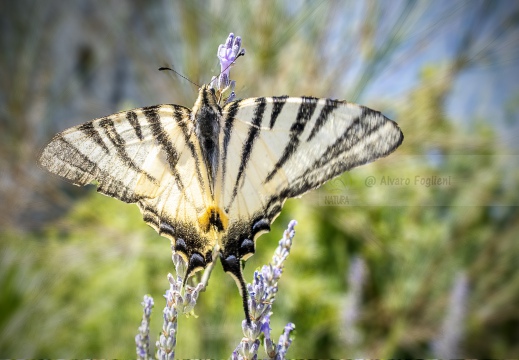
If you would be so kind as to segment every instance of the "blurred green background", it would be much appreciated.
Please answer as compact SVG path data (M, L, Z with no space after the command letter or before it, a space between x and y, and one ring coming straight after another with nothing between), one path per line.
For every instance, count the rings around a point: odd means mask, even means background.
M278 337L287 321L296 323L296 338L287 356L308 358L457 357L519 357L519 121L519 4L515 1L321 1L185 2L163 1L0 1L0 205L0 357L89 357L122 358L135 357L134 337L140 324L142 295L149 293L155 298L151 335L153 345L161 326L167 273L173 271L169 242L145 225L137 208L98 194L93 187L77 188L39 168L36 161L39 151L57 131L118 111L161 103L173 103L192 107L198 89L174 74L157 72L158 66L171 66L197 83L206 83L220 70L215 51L231 31L241 36L247 53L232 70L238 98L290 94L345 99L377 109L398 122L406 137L402 146L388 158L354 170L305 197L289 201L269 234L260 237L256 255L247 262L245 277L251 282L253 270L268 262L290 218L298 220L297 232L273 310L273 335ZM235 283L218 264L195 309L199 318L180 318L177 357L227 358L241 339L242 307Z

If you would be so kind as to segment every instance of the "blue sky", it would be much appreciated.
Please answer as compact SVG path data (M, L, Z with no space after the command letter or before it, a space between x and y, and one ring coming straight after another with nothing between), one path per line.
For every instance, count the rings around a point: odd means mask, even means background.
M407 61L404 69L385 73L378 79L381 83L381 87L375 86L370 88L370 95L374 96L393 91L406 91L416 84L419 79L420 70L426 65L432 63L439 64L446 63L455 56L464 36L473 37L473 43L468 51L469 65L457 75L446 103L447 115L454 121L469 127L475 122L483 120L493 125L498 129L500 137L508 144L517 148L518 119L519 95L519 34L517 24L503 23L511 14L519 12L519 3L510 1L498 1L491 4L496 8L489 15L472 5L482 5L482 2L455 2L451 3L441 2L429 3L430 7L422 20L421 29L427 29L430 22L432 31L426 35L426 41L420 53L414 54L414 61ZM452 12L448 12L449 17L444 20L437 17L446 9L452 8ZM515 98L515 113L509 111ZM405 46L402 51L405 55Z

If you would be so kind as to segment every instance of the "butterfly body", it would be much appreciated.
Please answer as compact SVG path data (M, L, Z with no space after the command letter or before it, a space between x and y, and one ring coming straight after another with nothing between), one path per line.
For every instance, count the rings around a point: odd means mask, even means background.
M286 199L299 196L350 169L387 155L396 149L404 139L397 124L375 111L343 101L305 97L269 97L238 100L221 105L213 89L206 85L200 88L198 97L192 110L178 105L158 105L118 113L71 128L55 136L42 153L40 161L44 167L77 185L97 182L99 192L138 206L146 223L172 241L176 251L188 262L188 275L207 266L213 259L213 251L218 251L224 270L234 277L242 294L246 316L250 320L240 262L254 254L257 236L270 230L270 225L279 214Z

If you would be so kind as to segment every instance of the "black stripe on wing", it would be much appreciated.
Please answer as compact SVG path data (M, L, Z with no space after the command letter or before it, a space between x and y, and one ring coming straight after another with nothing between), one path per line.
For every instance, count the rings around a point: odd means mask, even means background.
M162 149L165 154L170 170L174 177L178 187L182 192L184 189L184 185L176 168L179 159L179 155L177 151L166 132L164 130L162 126L160 116L158 112L159 107L156 106L152 107L147 107L142 109L145 116L149 124L152 134Z
M352 168L368 163L377 159L388 155L398 148L403 141L403 135L396 123L384 117L381 113L362 106L362 113L354 119L350 125L341 136L336 139L334 143L330 144L319 158L315 160L313 164L309 165L303 173L294 179L289 186L273 199L278 198L284 199L301 195L310 190L317 188L329 180ZM388 130L388 136L382 140L391 146L384 150L373 148L378 144L370 144L368 150L364 152L367 156L363 157L357 156L352 158L350 162L346 162L340 159L341 154L344 154L351 150L372 134L378 132L383 126L394 126Z
M273 106L271 114L271 116L269 124L271 130L274 126L278 117L287 101L285 100L289 97L287 95L283 95L285 96L272 97Z
M233 102L230 106L224 121L224 134L222 154L222 173L225 179L227 160L228 147L233 128L234 123L236 115L240 106L241 100Z
M137 137L142 141L143 137L141 128L137 115L134 111L128 111L126 114L126 118L127 120L133 128Z
M372 110L368 108L362 107L362 112L333 144L329 145L322 155L301 174L277 194L271 196L267 201L263 211L259 216L263 216L271 222L279 214L286 199L302 195L308 191L317 188L329 180L352 168L359 166L388 155L401 145L404 137L397 125L392 121L384 117L381 113ZM350 150L372 134L380 130L384 126L394 126L388 130L388 137L383 140L390 146L383 151L375 149L368 150L368 152L374 156L353 160L348 163L339 160L340 155ZM363 122L362 119L370 119L371 121Z
M142 174L152 182L157 185L159 181L139 167L129 156L125 148L125 141L120 135L117 130L113 121L108 117L99 120L99 125L104 131L109 140L113 144L117 154L124 163L127 166L138 173Z
M337 108L340 103L345 103L336 100L326 99L325 104L322 109L318 117L315 122L314 126L311 131L311 132L306 141L311 141L314 137L319 131L326 123L330 117L330 114Z
M88 122L78 126L77 129L84 133L87 137L93 141L102 148L105 153L107 154L109 153L109 149L103 140L97 129L93 126L93 121L89 121L91 122Z
M301 102L295 122L292 125L290 129L290 138L280 158L266 178L264 183L268 183L297 150L300 142L299 137L304 130L307 123L312 116L316 108L318 99L311 97L302 97Z
M265 98L256 98L255 101L257 105L253 113L252 125L249 129L247 139L244 144L242 151L240 164L236 180L234 186L232 195L228 205L226 209L228 210L233 202L237 194L238 188L250 159L250 154L251 156L253 146L260 133L260 129L266 107L267 103Z
M143 198L134 194L132 189L128 188L125 184L115 178L107 172L101 169L85 155L80 152L73 144L68 141L60 134L54 138L52 142L45 148L40 159L40 163L54 173L65 178L78 185L86 185L96 178L98 185L97 191L116 198L128 203L133 203L138 201Z
M200 167L200 160L197 153L194 145L191 139L191 134L187 126L187 121L185 121L190 119L185 117L187 116L182 112L182 108L174 106L174 117L178 125L181 129L184 136L184 140L187 145L194 160L198 179L202 189L204 188L204 183L203 178Z
M341 136L332 144L327 147L322 156L318 159L301 175L295 179L296 183L306 184L296 191L300 193L307 191L320 185L329 179L338 175L352 168L362 165L389 154L395 150L403 142L403 135L396 124L394 126L398 131L396 139L386 138L386 143L394 140L392 145L383 153L372 147L376 144L371 144L369 149L366 152L369 156L347 163L336 159L343 153L348 152L372 134L378 131L382 127L394 122L387 119L380 113L364 107L363 106L361 115L357 117ZM316 178L308 175L323 167L327 165L334 168L328 179L317 179L313 181L308 179ZM361 121L364 119L380 119L377 121Z

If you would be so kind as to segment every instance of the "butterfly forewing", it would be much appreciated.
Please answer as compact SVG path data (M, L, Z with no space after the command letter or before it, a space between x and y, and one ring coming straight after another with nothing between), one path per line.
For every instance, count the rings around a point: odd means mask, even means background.
M273 221L287 198L299 196L351 168L367 163L390 153L402 142L403 136L397 125L379 113L355 104L334 100L310 98L271 97L251 99L230 103L223 110L225 130L221 137L221 168L225 170L222 174L220 200L231 219L249 219L248 233L241 236L254 236L253 226L258 221Z
M190 110L181 106L173 105L160 105L115 114L104 118L97 119L64 131L56 136L44 150L40 158L40 163L54 173L63 177L77 185L97 183L99 192L129 203L137 202L145 221L163 235L173 240L180 235L188 248L194 251L207 252L215 240L200 236L194 236L199 229L198 218L203 215L209 201L206 196L208 182L207 175L199 165L200 151L190 118Z

